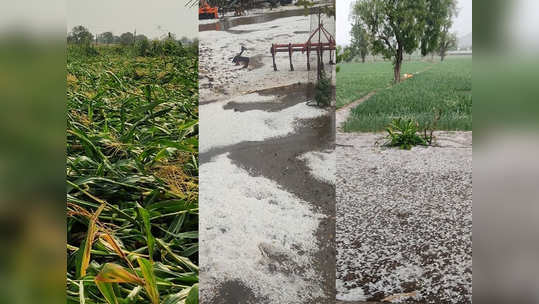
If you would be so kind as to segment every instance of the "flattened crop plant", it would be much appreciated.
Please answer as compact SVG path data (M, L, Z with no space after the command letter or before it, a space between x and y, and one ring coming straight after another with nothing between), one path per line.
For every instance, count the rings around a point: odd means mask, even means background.
M67 266L67 303L198 303L198 126L197 53L195 48L183 47L176 42L168 41L166 52L139 57L130 46L97 46L90 54L82 47L68 45L67 74Z

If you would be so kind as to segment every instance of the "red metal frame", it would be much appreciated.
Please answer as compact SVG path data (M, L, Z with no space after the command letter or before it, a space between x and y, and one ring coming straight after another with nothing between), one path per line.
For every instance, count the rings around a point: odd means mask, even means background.
M323 51L330 51L330 59L329 63L333 65L333 53L336 49L336 42L334 38L324 27L322 23L320 23L319 27L311 34L306 43L299 43L291 44L293 43L283 44L272 44L270 51L272 55L274 71L277 71L277 68L275 60L276 53L281 52L285 52L289 53L290 66L290 70L294 71L292 60L292 53L300 51L303 53L307 52L307 69L310 70L310 52L315 51L317 52L317 56L320 56L323 60ZM310 42L316 33L320 33L324 35L328 42Z

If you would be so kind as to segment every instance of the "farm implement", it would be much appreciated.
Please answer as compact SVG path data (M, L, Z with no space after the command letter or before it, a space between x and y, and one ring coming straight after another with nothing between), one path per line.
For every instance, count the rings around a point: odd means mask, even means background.
M219 9L217 6L211 6L206 0L202 0L200 3L199 10L199 19L216 19L220 18L218 13Z
M329 51L329 64L334 64L333 57L333 53L336 49L336 42L334 36L324 28L323 23L320 22L318 28L313 32L305 43L300 43L276 44L272 44L270 51L272 55L274 72L277 70L275 59L276 54L280 52L289 53L290 70L294 72L294 65L293 67L292 56L293 52L297 52L301 51L302 54L306 53L307 59L307 69L310 70L310 55L312 51L316 52L319 64L319 66L323 66L323 57L324 51ZM318 42L314 42L312 41L316 34L318 34ZM325 39L323 43L322 39L322 34Z

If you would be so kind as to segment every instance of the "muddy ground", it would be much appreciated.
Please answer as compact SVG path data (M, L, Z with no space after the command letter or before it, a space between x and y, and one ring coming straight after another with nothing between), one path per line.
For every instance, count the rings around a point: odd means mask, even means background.
M436 147L416 147L409 151L380 147L384 140L384 133L338 133L336 142L337 166L337 220L336 224L337 266L337 298L344 303L360 303L364 301L378 301L393 296L393 302L408 303L471 303L472 285L472 132L438 132Z
M279 71L273 71L269 49L273 40L280 38L284 41L306 40L310 26L309 17L294 16L274 19L268 22L230 27L225 31L210 31L201 33L200 82L200 264L204 265L200 272L201 303L335 303L335 259L335 190L334 179L330 178L335 167L333 110L321 109L307 104L310 98L307 69L301 67L299 58L294 72L288 71L288 58L278 58ZM229 59L239 51L240 43L248 48L245 55L251 58L248 68L236 67Z

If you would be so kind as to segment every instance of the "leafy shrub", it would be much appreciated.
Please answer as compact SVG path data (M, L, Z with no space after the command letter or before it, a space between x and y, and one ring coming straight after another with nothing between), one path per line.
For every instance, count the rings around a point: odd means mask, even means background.
M429 143L426 138L422 137L418 134L419 128L419 124L415 120L411 119L405 119L397 118L399 119L394 119L386 129L388 136L387 135L388 142L385 143L385 146L394 147L399 147L402 149L410 150L413 146L420 145L426 146L430 144Z

